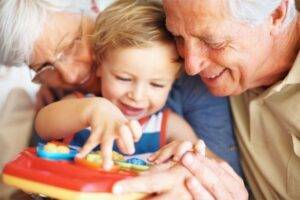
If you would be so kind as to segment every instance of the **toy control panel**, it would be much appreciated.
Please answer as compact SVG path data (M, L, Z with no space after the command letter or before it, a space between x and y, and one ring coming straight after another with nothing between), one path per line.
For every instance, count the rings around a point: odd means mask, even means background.
M127 158L117 152L113 152L113 157L114 165L111 171L104 171L101 166L102 164L102 159L99 151L92 152L83 158L75 158L78 151L77 147L68 146L62 143L56 142L51 142L46 144L40 144L35 148L28 148L23 151L12 161L6 164L2 173L2 178L4 183L18 188L24 191L54 198L61 199L137 199L141 199L147 195L140 193L136 193L119 196L111 193L112 187L114 183L120 180L136 176L139 172L149 169L149 164L145 161L136 157Z

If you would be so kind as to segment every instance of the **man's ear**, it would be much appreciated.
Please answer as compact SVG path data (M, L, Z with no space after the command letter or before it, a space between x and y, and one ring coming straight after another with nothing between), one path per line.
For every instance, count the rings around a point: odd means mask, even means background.
M96 69L96 76L100 78L101 78L102 74L102 67L103 69L102 64L98 64L97 68Z
M282 0L280 4L272 13L270 17L271 23L271 33L272 35L276 35L280 32L283 25L283 23L286 17L288 8L289 0Z

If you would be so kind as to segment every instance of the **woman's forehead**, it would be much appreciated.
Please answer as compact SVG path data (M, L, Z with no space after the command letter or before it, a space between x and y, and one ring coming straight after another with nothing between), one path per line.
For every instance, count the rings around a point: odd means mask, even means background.
M43 29L39 37L36 41L33 47L32 56L31 54L30 64L35 65L39 63L45 62L45 59L51 59L50 57L54 55L60 49L70 43L77 37L81 34L89 35L93 33L94 24L93 20L79 13L52 12L48 18L44 25Z

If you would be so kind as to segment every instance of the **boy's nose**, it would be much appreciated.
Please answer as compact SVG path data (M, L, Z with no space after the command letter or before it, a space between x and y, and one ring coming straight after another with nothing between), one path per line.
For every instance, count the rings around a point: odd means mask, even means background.
M145 95L145 89L142 85L138 85L133 88L132 89L128 94L129 98L135 101L140 101L144 99Z

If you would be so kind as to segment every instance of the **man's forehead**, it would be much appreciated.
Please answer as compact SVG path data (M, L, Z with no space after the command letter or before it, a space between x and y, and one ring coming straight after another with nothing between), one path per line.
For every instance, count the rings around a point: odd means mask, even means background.
M212 0L208 1L204 0L199 0L195 1L189 0L184 1L178 0L175 1L171 0L166 0L165 8L167 16L166 21L167 28L176 35L177 31L179 33L187 31L190 34L196 33L201 34L203 33L204 36L210 37L216 34L212 34L218 30L215 29L221 28L222 24L224 24L224 21L228 19L228 14L224 10L224 5L217 2L222 2L219 0L218 1Z
M166 0L164 4L164 8L165 8L167 14L167 18L170 17L177 19L175 18L181 18L183 17L188 18L192 18L196 19L201 18L199 19L206 18L211 18L217 20L221 20L230 17L229 12L228 2L224 0Z

